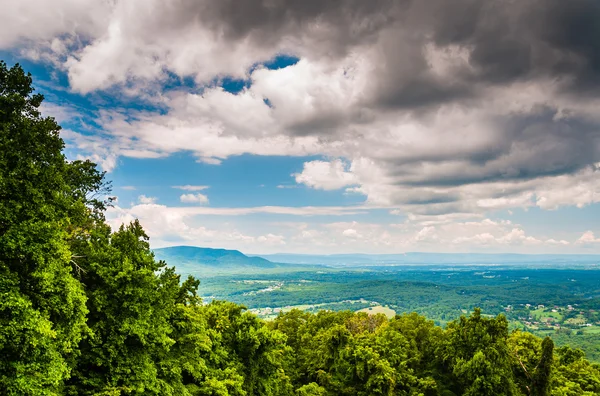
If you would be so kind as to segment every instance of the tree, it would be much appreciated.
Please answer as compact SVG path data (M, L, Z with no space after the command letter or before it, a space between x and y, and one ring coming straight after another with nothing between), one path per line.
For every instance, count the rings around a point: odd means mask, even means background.
M570 396L590 396L600 394L600 367L597 365L593 365L585 359L585 354L580 350L571 348L566 346L557 349L557 359L555 359L555 364L550 386L551 390L551 395Z
M487 319L482 317L480 309L475 309L469 318L463 316L457 321L449 323L445 336L446 340L442 343L440 351L443 361L452 374L450 387L455 394L479 396L490 395L517 395L517 389L512 375L511 360L507 347L508 329L508 323L505 317L500 315L496 318Z
M554 343L550 337L545 337L541 344L542 350L540 359L532 375L531 382L531 396L544 396L549 395L550 383L552 368Z
M324 388L313 382L298 388L295 395L300 396L326 396L326 391Z
M57 394L62 380L68 377L78 355L78 344L86 330L85 316L87 312L83 287L75 277L69 230L81 229L92 221L91 203L95 203L98 211L102 209L102 202L87 196L103 184L103 176L89 163L68 163L62 153L64 143L59 135L60 128L52 118L42 116L39 111L44 96L33 93L31 76L25 73L19 65L9 68L4 62L0 62L0 308L3 317L0 323L0 354L3 358L0 364L0 394ZM84 173L96 182L86 185ZM13 336L21 328L19 337ZM22 321L26 316L28 325Z
M530 333L518 331L514 331L511 335L508 341L509 348L513 355L513 373L516 382L524 394L528 395L543 396L550 394L551 375L553 370L553 357L554 343L550 337L546 337L543 341L539 338Z
M163 376L162 365L175 341L171 336L173 330L171 320L177 304L181 300L180 279L173 269L166 268L164 262L156 262L148 244L148 238L137 220L111 234L109 226L101 225L91 231L87 247L80 246L83 256L80 262L85 271L81 277L87 295L89 312L87 322L91 332L81 343L82 355L79 359L74 375L68 386L71 393L81 395L110 391L144 395L173 395L176 380Z

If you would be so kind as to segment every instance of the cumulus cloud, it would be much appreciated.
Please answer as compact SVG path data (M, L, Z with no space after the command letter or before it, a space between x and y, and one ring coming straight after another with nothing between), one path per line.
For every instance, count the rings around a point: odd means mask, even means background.
M587 245L600 244L600 238L596 238L595 233L591 231L587 231L583 233L583 234L577 241L576 243L582 245Z
M414 239L419 242L426 241L434 241L440 238L436 235L436 230L434 226L426 226L421 229L421 230L417 232Z
M284 245L286 244L285 239L284 237L280 235L275 235L270 233L266 235L262 235L255 239L260 243L262 243L270 245Z
M190 193L191 194L182 194L180 197L180 201L184 203L206 204L208 204L209 200L207 196L203 194L199 193L194 194Z
M352 228L348 228L342 232L342 235L349 238L357 238L359 239L363 237L363 236L354 229Z
M178 152L192 152L200 162L218 164L230 157L248 153L258 155L316 156L329 159L307 161L294 177L298 184L321 190L342 189L364 195L367 205L385 206L413 216L482 215L491 211L535 207L550 210L569 205L580 207L600 202L600 117L597 110L600 105L600 35L596 34L600 10L597 0L523 0L507 6L503 0L364 1L266 1L124 0L100 2L57 0L43 2L25 0L9 4L0 16L0 49L20 48L29 58L52 62L68 74L71 90L82 93L118 89L135 98L159 102L162 111L118 109L101 111L93 121L99 128L96 134L63 131L68 144L110 171L119 165L118 157L159 158ZM538 243L511 229L502 234L479 232L481 242L493 239L501 244ZM241 92L226 92L218 83L225 77L242 79L246 82ZM282 54L299 58L296 64L275 70L267 62ZM169 83L191 77L197 85L193 88L164 89Z
M137 197L140 204L145 205L155 204L158 199L155 197L149 197L145 195L141 195Z
M526 235L524 230L518 228L514 228L505 234L495 235L489 232L484 232L469 236L463 236L455 238L451 243L460 244L492 245L533 245L542 244L542 241L534 237ZM558 243L552 239L546 242L550 245L555 245Z
M545 241L546 244L551 245L567 246L571 243L563 239L559 240L551 239L549 239Z
M338 159L329 162L325 161L313 161L304 163L304 167L301 173L293 175L297 183L304 184L310 187L325 190L336 190L355 183L354 174L346 170L347 167L342 160Z
M181 244L192 244L200 246L217 246L240 249L251 252L278 252L283 245L288 252L305 253L309 251L315 253L394 253L414 251L427 251L470 252L474 251L558 253L574 252L578 247L599 245L598 240L591 231L587 232L577 241L575 236L568 240L551 235L531 234L521 225L505 219L493 219L470 215L414 215L402 222L391 224L370 222L363 209L340 207L319 208L309 207L270 207L214 208L202 206L171 207L154 203L132 205L128 208L117 205L108 209L107 218L112 227L117 227L122 223L138 218L158 246ZM267 214L264 221L251 223L246 229L240 215ZM340 216L340 221L331 222L331 216Z

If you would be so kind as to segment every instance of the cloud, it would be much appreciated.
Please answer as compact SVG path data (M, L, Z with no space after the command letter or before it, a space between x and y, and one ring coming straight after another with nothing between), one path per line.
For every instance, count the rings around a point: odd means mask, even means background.
M484 218L473 215L412 215L403 222L392 224L372 222L372 218L364 215L369 210L343 207L315 208L272 207L216 208L197 206L170 207L158 204L139 204L128 208L117 206L107 209L107 220L112 227L117 227L122 223L138 218L153 240L153 246L164 246L180 244L235 248L251 252L278 252L283 245L287 252L306 253L398 253L412 251L484 252L560 253L574 253L585 247L600 246L592 232L585 233L579 242L574 243L579 236L573 235L565 239L542 233L530 234L525 227L509 220ZM244 221L243 216L258 214L262 216L260 221ZM331 216L339 216L339 221L330 222Z
M359 233L354 229L351 228L344 230L342 233L343 236L350 238L354 238L359 239L363 237L360 233Z
M3 5L3 11L0 17L0 48L11 48L20 44L29 43L29 45L36 44L41 48L46 45L56 52L63 52L60 42L52 41L61 37L70 36L85 38L92 38L102 34L110 18L111 11L110 2L99 2L92 0L53 0L49 2L36 0L26 0L15 2L9 2Z
M369 208L358 206L311 206L297 207L275 206L245 207L236 207L232 208L220 207L186 206L172 207L154 204L157 209L175 216L240 216L256 214L263 214L293 216L336 216L363 215L368 213ZM145 196L140 196L139 200L141 205L135 205L130 208L116 207L107 209L113 214L118 213L128 214L135 217L136 213L148 209L144 206L153 203L148 200L156 200L156 198L149 198Z
M469 236L462 236L454 239L451 243L458 244L492 245L535 245L542 244L545 243L536 238L531 236L527 236L523 230L518 228L514 228L503 235L495 235L489 232L481 233ZM558 243L552 239L545 242L550 245L555 245Z
M136 189L136 187L134 186L122 186L121 189L129 191L135 191Z
M434 226L427 226L418 231L415 236L415 240L419 242L428 241L434 241L439 239L438 235L436 234L436 230Z
M563 240L561 240L549 239L545 241L546 244L551 245L567 246L570 245L570 242Z
M180 196L180 201L184 203L206 204L208 204L209 200L207 196L201 193L193 194L189 193L191 194L184 194Z
M286 243L283 236L279 235L269 234L265 235L262 235L257 238L256 237L257 242L269 245L285 245Z
M138 202L139 200L140 204L145 205L155 204L157 200L157 198L155 197L149 197L145 195L142 195L138 196Z
M187 191L201 191L209 188L209 186L201 185L183 185L179 186L172 186L172 188Z
M0 18L0 49L19 49L25 56L55 65L67 73L73 92L122 92L136 103L143 100L160 106L160 111L123 108L99 111L88 124L99 126L95 134L63 131L70 149L78 150L81 158L93 158L108 172L119 166L119 157L162 158L178 152L192 152L200 162L216 164L236 155L318 156L329 160L308 161L294 176L296 182L317 189L362 193L369 205L387 206L407 215L430 216L464 213L479 215L501 209L537 207L548 210L570 205L580 207L600 202L600 117L596 109L600 106L600 35L596 34L600 10L597 0L523 0L507 6L502 0L365 1L249 1L241 5L235 1L141 0L101 2L54 0L43 3L25 0L6 6ZM267 64L280 54L299 58L296 64L275 70ZM228 92L218 85L226 77L245 80L241 92ZM184 79L193 79L196 85L189 89L180 85Z
M590 245L599 244L600 242L600 238L596 238L594 232L590 231L585 231L582 235L576 242L577 244L584 245Z
M293 175L297 183L306 185L313 188L325 190L336 190L355 183L355 179L353 173L346 170L346 165L342 160L338 159L329 162L325 161L316 161L306 162L301 173Z
M125 223L138 219L144 227L153 242L153 247L168 246L183 244L212 247L223 247L233 249L241 249L245 251L269 251L286 244L286 237L272 232L259 233L254 226L252 232L246 232L231 224L221 221L212 222L204 220L201 224L197 220L194 208L171 208L164 205L152 204L140 204L127 209L116 206L108 209L107 214L107 220L111 227L116 228Z

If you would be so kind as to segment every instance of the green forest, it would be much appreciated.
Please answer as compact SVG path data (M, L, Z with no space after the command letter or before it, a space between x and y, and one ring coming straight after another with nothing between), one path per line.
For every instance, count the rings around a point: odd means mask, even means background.
M59 134L60 125L40 112L43 96L34 92L32 78L17 65L10 68L0 61L0 395L241 395L582 395L600 395L600 366L587 361L582 351L565 346L555 347L552 340L519 331L510 331L505 316L485 317L478 309L441 327L417 313L398 315L393 318L349 311L308 313L293 309L267 323L234 302L218 301L204 304L198 293L200 281L192 277L184 279L164 262L155 260L146 234L137 220L114 231L105 223L104 210L112 203L110 184L91 161L68 161L63 152L65 145Z
M199 294L205 302L215 298L240 303L264 319L272 319L280 312L296 308L311 312L326 309L336 311L386 308L398 312L416 312L434 321L436 325L443 326L478 307L484 317L498 316L501 312L509 322L509 329L519 329L542 337L550 336L556 344L581 348L591 362L600 363L600 289L600 271L593 269L522 268L512 265L504 268L474 267L458 268L438 266L401 267L395 268L345 270L323 266L318 272L256 273L209 277L202 273L202 287ZM179 269L177 261L168 261Z

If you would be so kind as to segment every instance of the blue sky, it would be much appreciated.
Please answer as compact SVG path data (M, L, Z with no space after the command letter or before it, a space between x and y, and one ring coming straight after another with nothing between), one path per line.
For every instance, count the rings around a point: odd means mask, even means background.
M401 10L375 3L352 12L284 3L244 18L234 9L208 2L201 7L168 1L81 2L75 6L66 0L56 0L41 13L35 0L12 4L0 18L0 57L10 65L18 62L33 75L37 90L45 95L44 112L60 121L69 159L92 158L107 174L118 202L106 215L113 227L139 217L155 247L183 244L238 249L248 253L397 253L409 251L458 252L600 253L600 117L596 114L600 99L591 87L599 80L593 53L600 44L569 37L568 26L548 25L555 36L541 36L528 25L501 24L491 36L482 11L475 13L467 2L456 1L465 25L480 19L477 27L461 36L447 31L452 12L435 2L424 8L410 7ZM525 22L528 10L517 7L512 10ZM542 19L562 12L558 6ZM14 25L16 14L25 23Z

